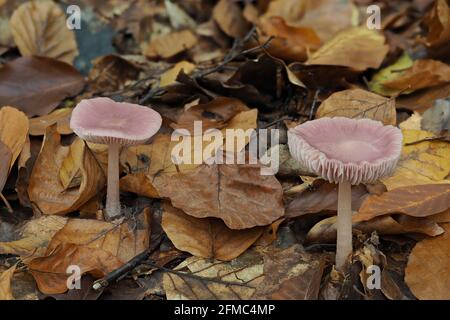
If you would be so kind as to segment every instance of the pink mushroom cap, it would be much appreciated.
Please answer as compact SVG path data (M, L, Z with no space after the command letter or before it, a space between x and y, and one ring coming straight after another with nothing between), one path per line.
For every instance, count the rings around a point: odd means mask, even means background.
M400 156L402 147L402 131L390 125L384 126L381 122L368 119L352 119L341 117L322 118L304 123L288 131L288 144L292 156L304 166L321 177L331 182L338 183L346 180L355 185L362 183L371 183L382 177L392 174Z
M91 142L105 144L133 145L145 143L160 129L162 123L162 119L159 113L150 108L134 104L128 103L116 102L108 98L101 97L83 100L73 109L70 125L71 129L82 139Z

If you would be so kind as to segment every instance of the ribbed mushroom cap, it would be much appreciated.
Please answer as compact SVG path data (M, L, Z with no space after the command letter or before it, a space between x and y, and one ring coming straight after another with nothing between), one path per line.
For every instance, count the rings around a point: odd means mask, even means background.
M288 145L293 158L321 177L331 182L338 183L346 180L354 185L373 182L382 177L392 173L400 156L402 147L402 133L398 128L391 126L385 126L380 122L368 119L352 119L340 117L324 118L307 122L288 131Z
M160 128L162 123L162 119L159 113L147 107L129 103L122 103L116 102L108 98L94 98L92 99L83 100L73 109L70 125L71 129L80 137L84 140L91 142L105 144L135 145L144 143L152 137Z

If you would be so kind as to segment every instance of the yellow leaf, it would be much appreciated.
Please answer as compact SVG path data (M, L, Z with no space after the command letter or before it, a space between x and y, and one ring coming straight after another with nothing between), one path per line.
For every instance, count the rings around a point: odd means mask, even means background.
M66 17L59 5L49 0L43 1L30 1L25 3L15 10L11 18L11 31L15 42L22 56L43 56L57 59L65 62L71 64L78 53L77 45L74 32L66 27Z
M329 41L322 46L319 50L312 54L306 63L310 65L336 65L349 67L359 71L363 71L369 68L378 68L381 64L389 49L385 43L385 39L383 35L376 31L367 29L364 25L364 27L355 27L347 29L338 33Z
M419 130L403 130L404 142L401 158L393 175L381 180L386 186L388 190L406 186L425 184L449 183L449 180L445 180L450 172L450 143L444 141L434 140L423 140L435 136L430 132Z
M10 150L12 154L12 157L10 163L10 169L11 169L22 150L27 140L29 127L28 120L27 116L22 112L12 107L4 107L0 109L0 141L4 143Z
M12 267L0 274L0 300L14 300L14 296L13 296L11 287L11 283L14 273L16 269L16 265Z
M106 180L101 167L90 151L85 147L84 143L77 154L72 154L81 171L81 185L77 188L66 190L60 180L60 170L65 158L68 156L71 150L69 146L62 146L60 143L61 137L56 131L56 124L47 129L42 148L37 158L29 181L28 192L31 201L36 205L35 209L45 214L57 214L61 215L75 211L99 192L103 189Z
M413 61L406 51L396 62L391 65L387 67L382 69L375 74L369 84L370 90L379 94L386 96L394 96L398 94L401 90L391 89L384 87L383 83L390 81L400 76L400 72L409 68L413 65ZM407 93L407 91L404 92Z
M57 129L58 133L63 134L70 134L74 132L71 129L69 124L72 111L72 108L61 108L63 109L58 109L47 115L42 116L30 119L29 121L30 131L30 135L35 136L40 136L45 134L46 128L56 123L57 123Z
M182 61L178 63L173 67L161 75L160 82L160 86L162 87L167 86L173 84L176 80L177 77L181 70L183 70L185 74L189 74L191 72L195 69L195 65L187 61Z

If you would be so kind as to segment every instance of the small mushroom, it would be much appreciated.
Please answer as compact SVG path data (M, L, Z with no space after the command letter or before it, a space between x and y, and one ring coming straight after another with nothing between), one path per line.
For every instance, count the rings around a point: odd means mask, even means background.
M322 178L333 183L338 183L338 210L337 233L336 266L338 270L344 271L348 257L352 252L352 220L351 197L351 185L357 185L361 183L373 183L381 177L391 175L400 157L402 146L402 132L397 128L389 125L385 126L380 122L368 119L352 119L340 117L324 118L307 122L288 131L288 144L292 156L304 166Z
M122 103L116 102L108 98L100 98L83 100L73 109L70 125L71 129L82 139L90 142L108 145L108 177L106 208L106 215L108 219L113 219L121 215L119 181L119 156L121 146L126 146L142 144L149 140L160 128L162 123L162 119L159 113L147 107L129 103Z

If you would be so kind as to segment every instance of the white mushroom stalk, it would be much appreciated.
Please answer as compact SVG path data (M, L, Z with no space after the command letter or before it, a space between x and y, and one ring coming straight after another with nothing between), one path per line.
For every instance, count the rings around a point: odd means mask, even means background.
M120 192L120 151L121 147L126 146L143 144L158 132L162 124L162 119L159 113L147 107L129 103L122 103L116 102L108 98L95 98L93 99L83 100L73 109L70 126L77 135L84 140L90 142L108 145L108 177L106 207L106 219L111 220L117 218L121 215Z
M385 126L380 122L368 119L352 119L340 117L334 118L323 118L305 123L289 130L288 135L288 142L290 151L293 157L312 172L314 172L320 177L330 182L339 184L338 197L337 241L336 256L336 269L344 271L352 251L352 204L351 186L363 183L372 183L379 179L392 173L400 157L402 145L402 134L398 128L391 126Z

